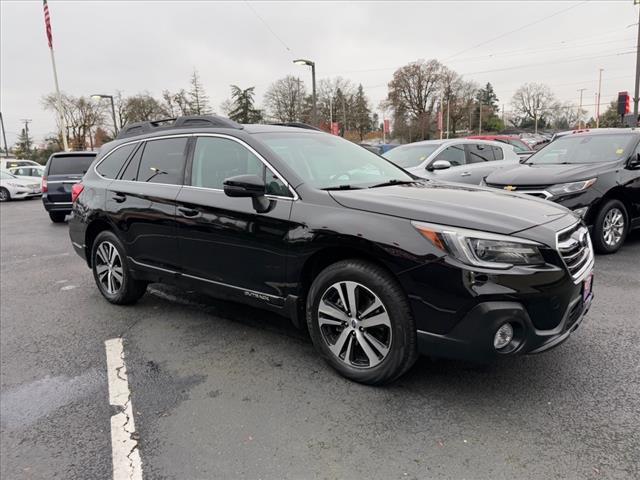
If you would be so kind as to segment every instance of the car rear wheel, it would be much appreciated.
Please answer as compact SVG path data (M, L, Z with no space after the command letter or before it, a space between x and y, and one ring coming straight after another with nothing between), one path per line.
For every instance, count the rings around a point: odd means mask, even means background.
M618 200L610 200L603 205L595 219L593 241L596 252L604 254L614 253L621 247L625 240L628 230L628 215L624 204Z
M117 236L108 230L99 234L94 241L92 250L91 263L95 281L102 295L111 303L122 305L135 303L146 291L147 284L133 278L128 267L125 250Z
M2 202L9 201L11 198L10 193L6 188L2 187L0 187L0 202Z
M382 384L394 380L408 370L417 358L416 331L406 295L398 283L388 272L372 263L359 260L345 260L329 266L318 275L311 286L307 300L307 323L314 346L323 358L342 375L355 381L367 384Z
M66 216L66 212L49 212L49 215L52 222L57 223L61 223L65 221Z

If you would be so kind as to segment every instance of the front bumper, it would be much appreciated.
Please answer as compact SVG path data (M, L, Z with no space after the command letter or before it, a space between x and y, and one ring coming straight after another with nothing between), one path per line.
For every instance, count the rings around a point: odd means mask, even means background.
M19 199L30 198L39 196L43 195L40 189L19 189L12 193L11 195L13 199Z
M554 329L542 330L536 327L524 305L516 301L487 301L476 305L448 334L439 334L418 330L418 348L420 353L424 355L479 361L488 361L499 357L543 352L561 344L578 328L591 305L593 298L593 292L584 301L581 294L570 302L560 322ZM511 344L498 351L492 346L495 333L504 322L510 322L514 329L514 338Z

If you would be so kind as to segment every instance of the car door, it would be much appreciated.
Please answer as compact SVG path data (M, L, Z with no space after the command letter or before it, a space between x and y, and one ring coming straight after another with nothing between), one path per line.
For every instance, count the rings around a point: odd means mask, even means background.
M467 155L467 165L461 173L461 181L465 183L479 185L485 177L495 170L505 165L505 152L501 146L476 143L464 145ZM513 156L506 155L512 159L517 158L514 152Z
M265 162L256 151L239 139L222 135L209 135L196 137L184 188L180 192L177 199L179 244L184 275L193 280L210 286L216 290L223 290L225 294L240 295L270 301L279 301L284 287L287 247L290 227L290 214L294 194ZM226 196L223 190L224 179L243 174L263 175L273 207L267 213L257 213L250 198L234 198Z
M129 257L138 265L175 271L179 270L179 261L176 218L176 199L183 183L185 162L190 137L186 135L149 140L140 144L132 154L116 180L112 181L107 188L106 207L109 216L117 229L117 233L125 245ZM101 164L96 168L100 172Z

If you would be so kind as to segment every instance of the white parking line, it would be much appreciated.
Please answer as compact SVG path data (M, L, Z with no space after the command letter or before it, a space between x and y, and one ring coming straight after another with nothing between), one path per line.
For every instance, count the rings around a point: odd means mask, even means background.
M135 428L131 397L125 364L122 338L113 338L105 341L109 395L110 404L122 410L111 417L111 432L113 475L113 480L142 480L142 468Z

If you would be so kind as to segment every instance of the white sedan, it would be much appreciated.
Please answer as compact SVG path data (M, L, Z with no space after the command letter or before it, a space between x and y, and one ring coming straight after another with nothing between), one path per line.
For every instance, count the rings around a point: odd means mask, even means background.
M19 199L30 198L42 195L41 189L41 185L31 180L22 179L4 170L0 172L0 203L14 199Z
M31 181L33 183L40 183L45 169L43 166L37 165L39 166L26 166L14 167L7 169L8 172L17 177Z

